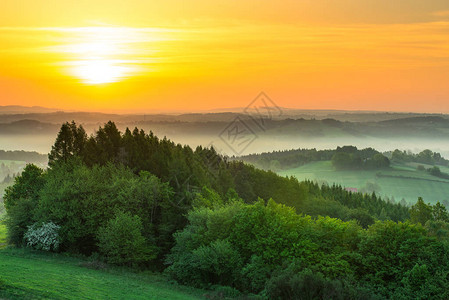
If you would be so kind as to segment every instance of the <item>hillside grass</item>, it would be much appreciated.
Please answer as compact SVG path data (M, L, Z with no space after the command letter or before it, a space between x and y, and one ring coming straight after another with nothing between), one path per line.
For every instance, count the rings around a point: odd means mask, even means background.
M7 236L7 232L5 224L2 222L0 222L0 249L6 247L7 241L6 242Z
M449 180L444 179L433 176L425 172L417 171L415 164L393 165L389 169L381 170L359 171L337 171L332 165L331 161L321 161L309 163L303 166L278 172L281 176L294 176L300 180L315 180L321 183L324 181L330 184L336 183L345 187L357 188L359 190L365 188L368 182L378 185L380 188L377 193L384 197L393 197L397 201L403 199L412 204L416 203L418 197L422 197L426 202L435 203L438 201L449 200ZM446 173L449 169L442 167L441 170ZM426 168L431 166L425 166Z
M99 270L88 268L86 261L79 259L58 254L44 253L25 249L5 248L0 251L0 299L201 299L205 291L172 284L162 275L148 272L142 273L136 273L120 268L110 268Z

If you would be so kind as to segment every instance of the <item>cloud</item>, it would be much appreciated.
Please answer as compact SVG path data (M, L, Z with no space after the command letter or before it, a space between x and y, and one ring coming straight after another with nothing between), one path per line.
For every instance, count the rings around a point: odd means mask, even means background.
M437 11L432 13L431 15L439 17L449 17L449 10L444 10L446 11Z

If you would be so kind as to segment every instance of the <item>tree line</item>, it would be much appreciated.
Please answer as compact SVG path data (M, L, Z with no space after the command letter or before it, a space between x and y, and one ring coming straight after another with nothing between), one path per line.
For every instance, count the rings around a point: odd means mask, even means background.
M413 162L425 164L434 165L449 166L449 160L445 159L440 153L432 151L428 149L422 151L416 154L412 153L413 152L403 150L403 151L396 149L391 154L391 159L396 162Z
M279 151L275 151L267 153L256 154L252 154L236 158L255 165L260 168L267 170L271 170L276 171L284 169L288 169L298 167L314 161L327 161L331 160L334 167L338 170L380 169L389 167L390 163L388 158L378 151L372 148L359 149L354 146L344 146L331 150L301 149Z

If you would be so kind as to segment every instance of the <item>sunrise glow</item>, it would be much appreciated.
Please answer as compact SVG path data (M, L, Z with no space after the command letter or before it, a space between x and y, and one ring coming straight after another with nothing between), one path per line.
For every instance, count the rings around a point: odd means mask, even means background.
M310 2L292 1L279 5L274 1L246 1L236 6L228 2L211 3L200 0L187 4L182 1L169 1L163 4L135 1L124 6L117 1L98 1L73 5L66 1L55 3L48 1L26 1L19 7L15 1L7 1L2 9L0 21L0 83L3 95L2 104L40 105L69 109L149 110L154 109L170 110L211 109L217 107L244 107L262 90L272 95L280 106L307 109L403 110L405 101L410 111L440 112L449 110L446 105L449 93L449 63L446 58L449 48L447 33L449 22L448 8L437 1L424 6L413 3L401 6L401 11L388 1L381 1L369 6L367 1L347 0L343 3L323 1Z

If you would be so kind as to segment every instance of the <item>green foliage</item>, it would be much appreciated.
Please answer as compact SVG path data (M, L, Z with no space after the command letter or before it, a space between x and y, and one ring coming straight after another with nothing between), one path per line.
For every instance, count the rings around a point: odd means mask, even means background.
M432 213L432 206L429 204L425 204L422 198L420 197L419 196L417 203L411 207L410 212L410 219L412 223L419 223L423 225L428 221L432 219L433 218Z
M171 276L181 282L199 286L206 286L211 278L216 278L219 269L223 271L219 281L214 283L229 285L248 292L260 292L269 278L271 271L283 262L296 259L305 267L310 267L322 272L331 277L344 276L350 273L349 264L344 259L345 254L357 245L359 227L352 223L346 223L332 218L321 218L315 221L310 218L297 215L293 209L275 203L271 200L266 204L261 200L252 205L245 205L241 203L236 203L213 209L205 208L193 211L188 215L189 223L184 230L176 234L176 244L167 260L170 265L167 271ZM226 253L227 257L226 264L231 265L233 269L221 269L209 263L220 261L209 253ZM209 267L205 270L198 266L202 256L202 264ZM227 251L217 252L217 245L222 247Z
M53 250L54 251L58 250L60 241L59 242L59 237L58 232L61 227L51 222L40 224L36 223L29 227L27 231L24 236L25 241L27 246L33 248L40 250L49 251Z
M192 206L196 208L203 207L214 208L212 207L223 205L224 203L223 199L221 197L218 193L211 189L205 186L202 189L201 193L197 194L193 201Z
M445 206L444 206L439 202L437 202L432 208L432 218L433 220L440 221L449 222L449 215Z
M159 245L165 247L166 239L170 239L176 223L182 215L170 220L170 199L171 191L167 184L161 183L159 179L147 172L141 172L139 176L134 174L131 170L123 167L117 167L111 164L89 168L77 160L69 160L68 162L55 164L48 172L46 183L42 190L36 216L37 220L45 222L52 221L60 225L61 245L64 249L88 254L97 250L97 241L96 236L98 229L114 217L116 210L125 210L140 217L143 226L142 233L148 241L154 241Z
M367 227L373 224L374 224L375 220L368 212L367 210L359 208L355 208L357 209L353 209L349 210L345 218L343 219L350 220L356 220L357 223L364 228L369 228Z
M427 169L427 171L430 175L441 178L445 179L449 179L449 174L445 173L442 172L439 167L436 166L432 166L434 167Z
M166 139L158 139L151 131L148 135L143 131L136 128L131 132L128 128L122 135L113 122L108 122L84 142L80 142L76 144L85 144L83 150L67 156L79 156L82 163L91 167L96 164L103 166L111 163L124 165L128 167L136 174L143 170L151 173L158 177L164 182L168 182L174 191L171 201L177 208L171 207L168 217L179 220L166 228L166 232L170 234L184 226L182 219L176 216L185 214L193 205L204 205L209 207L214 203L224 203L231 198L241 199L247 203L255 202L259 197L267 200L271 198L280 203L293 207L299 212L307 212L309 207L317 197L309 197L310 184L300 183L293 177L285 178L279 176L272 172L257 169L252 166L236 161L229 162L224 158L217 154L213 148L208 149L199 147L194 151L186 146L177 145ZM329 159L334 153L346 153L359 156L368 163L373 156L380 157L380 153L370 148L359 150L355 147L345 146L334 150L305 152L317 159L325 158ZM346 203L342 202L338 204L328 202L334 200L333 195L323 194L322 196L329 205L336 208L339 212L327 211L323 212L319 211L314 215L324 214L344 219L349 216ZM70 138L70 132L84 131L73 123L63 125L68 134L58 136L59 143L55 143L55 147L67 138L66 144L74 144L74 133ZM373 204L370 208L364 207L362 203L357 204L359 197L348 196L355 199L349 208L360 208L367 209L372 216L379 217L383 207L375 206L377 212L373 212ZM398 216L387 216L394 220L404 220L405 215L402 211ZM392 215L402 209L386 207L385 211ZM232 190L236 192L232 198L227 193ZM60 158L53 161L67 161ZM376 198L377 203L381 200Z
M79 128L73 120L71 123L67 122L62 125L48 158L49 162L49 165L51 165L57 161L66 161L75 156L79 156L83 154L84 150L87 140L87 135L85 131L81 125Z
M8 242L13 245L20 247L25 245L24 236L27 230L28 226L34 223L33 212L35 209L35 203L30 199L26 198L24 199L20 199L16 201L15 205L11 206L7 211L7 216L5 221L8 231Z
M8 239L10 243L18 246L22 246L24 242L23 237L29 226L35 222L34 216L37 204L39 200L39 194L45 183L45 175L43 170L32 164L28 164L25 168L21 175L16 177L12 186L8 187L5 191L4 202L7 214L6 224L8 228Z
M405 206L383 200L374 193L370 195L366 194L348 192L339 185L334 185L330 186L324 184L320 186L316 183L306 181L303 183L308 185L309 197L318 197L326 199L321 206L317 204L316 207L317 212L310 213L312 215L319 215L320 209L326 211L320 215L327 215L345 220L355 219L363 226L370 225L371 219L362 215L365 211L372 217L383 220L388 219L395 221L406 221L409 217L409 209ZM332 204L328 199L333 199L335 203ZM349 208L357 211L347 210ZM309 214L307 210L303 211ZM313 203L309 206L313 207ZM329 208L333 206L333 210Z
M423 164L436 165L434 164L440 165L447 166L449 162L440 155L442 154L435 152L430 151L432 150L427 149L417 154L413 154L413 153L396 149L392 152L391 156L393 161L400 162L414 162Z
M447 255L441 254L447 251L447 245L427 236L424 228L420 225L413 225L405 223L388 222L378 222L369 228L359 245L361 257L361 266L358 270L358 276L373 285L384 287L382 293L386 296L393 294L413 295L413 290L425 289L423 285L427 284L422 281L422 276L427 276L427 279L433 281L431 290L426 291L428 296L420 299L431 298L445 299L447 295L447 271L449 267L449 261ZM428 272L433 275L417 275L421 272ZM422 267L415 267L418 263Z
M427 295L444 294L444 285L447 281L446 275L449 268L449 261L445 244L429 236L430 232L421 226L407 223L396 223L392 221L377 222L364 230L354 222L346 222L328 217L321 217L314 219L296 214L293 209L275 203L271 199L266 205L260 200L253 204L236 203L212 208L204 207L190 212L188 216L189 224L175 236L176 244L167 259L169 266L166 272L179 282L197 286L204 287L211 283L230 286L245 292L260 293L264 290L270 298L295 299L368 299L393 295L406 295L417 289L419 276L411 277L411 271L417 263L425 264L430 275L436 276L431 283L424 284L433 288Z
M433 236L439 240L449 240L449 223L444 221L440 221L430 220L426 222L425 227L427 231L429 236Z
M356 169L360 166L361 162L361 161L360 157L355 156L354 154L342 152L340 152L335 154L332 158L332 163L334 167L338 170L352 169Z
M278 171L282 169L286 169L298 167L311 162L322 161L335 160L335 166L339 169L375 169L388 167L390 163L388 158L372 148L368 148L360 150L353 146L338 147L334 150L299 149L280 151L275 151L267 153L245 155L239 158L256 166L265 170Z
M99 228L97 235L100 251L106 258L109 263L121 265L137 265L141 263L145 263L156 257L156 249L155 245L148 245L148 241L143 237L142 233L143 227L140 218L127 212L118 211L114 218L110 219L105 225Z
M373 154L373 156L364 158L360 154L356 152L352 153L345 152L341 150L332 156L332 163L334 167L338 170L347 170L370 169L382 169L387 168L391 165L389 159L380 153Z
M40 191L45 183L44 173L42 169L32 164L28 164L23 171L20 176L17 176L14 181L14 185L6 188L4 198L4 205L7 210L13 206L20 202L20 199L30 199L34 204L38 200Z
M269 299L302 299L306 300L321 299L379 299L371 290L361 288L353 284L342 281L329 279L325 277L320 273L315 273L308 269L301 270L293 263L286 268L276 271L266 285L266 293Z
M174 279L187 284L198 287L207 287L214 284L225 285L232 285L239 281L239 271L241 267L242 261L238 252L232 247L228 241L222 240L216 240L207 245L200 246L189 253L181 254L177 259L175 263L167 269L167 273L171 275Z

